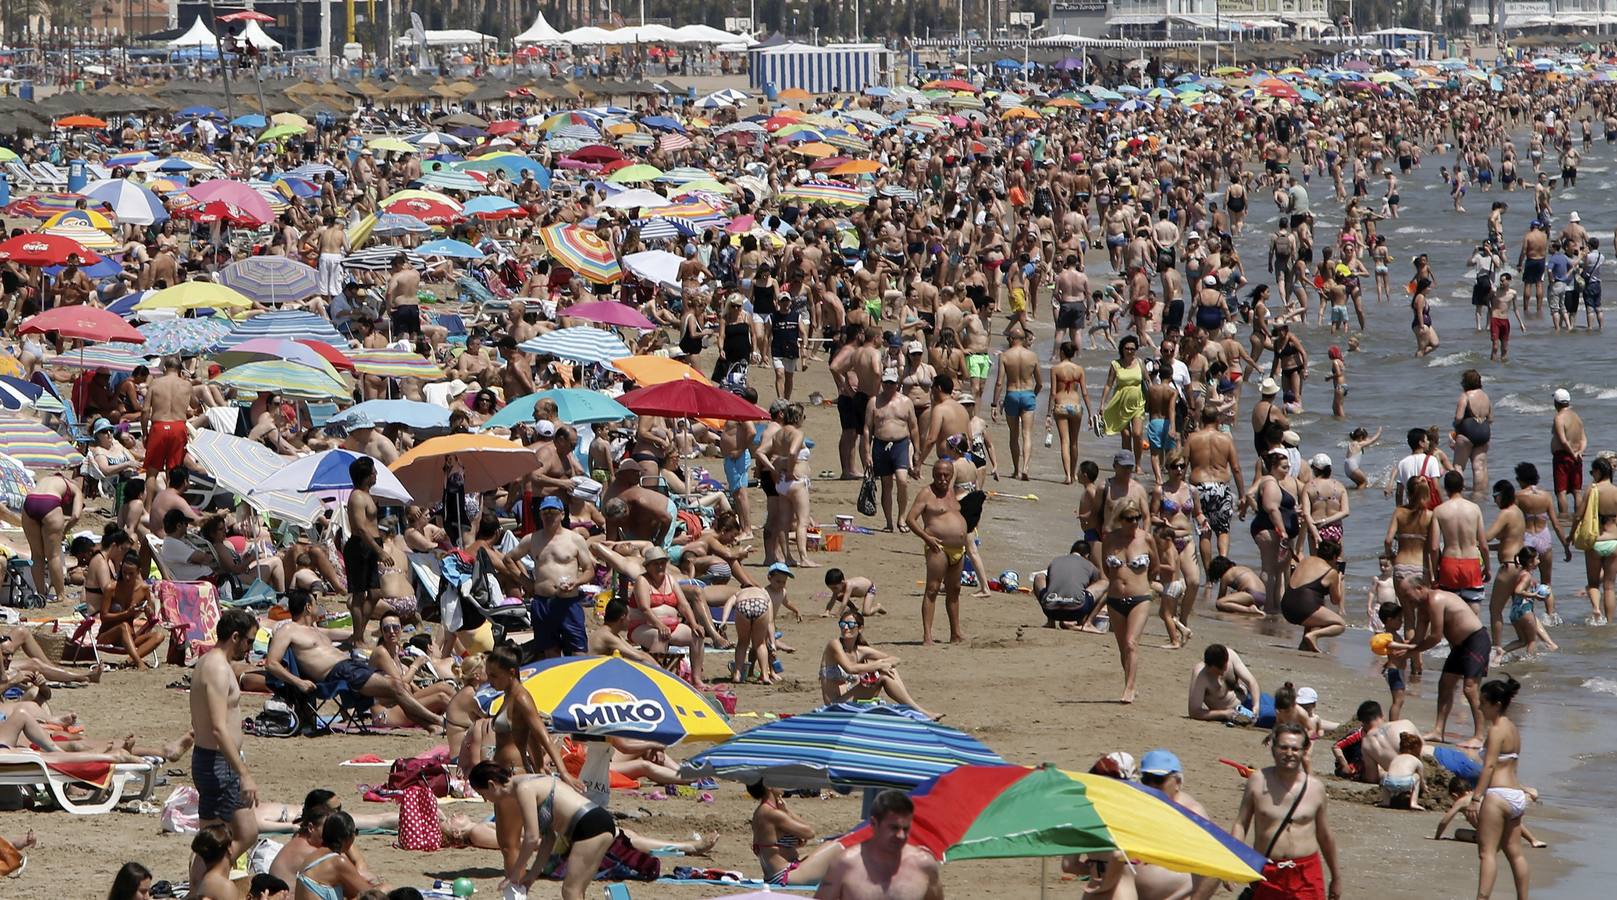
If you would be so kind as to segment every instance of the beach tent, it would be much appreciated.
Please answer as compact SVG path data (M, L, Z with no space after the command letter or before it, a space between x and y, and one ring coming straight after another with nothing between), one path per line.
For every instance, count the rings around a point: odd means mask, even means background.
M453 29L449 30L427 30L423 32L425 45L433 47L497 44L498 38L469 29ZM414 46L415 36L408 32L397 39L396 44L400 46Z
M542 11L537 13L536 21L530 28L513 38L515 45L538 44L562 44L566 42L561 33L552 27L546 19Z
M258 22L254 20L249 20L238 39L243 44L262 50L281 50L283 45L264 32Z
M206 26L199 15L186 33L168 43L171 49L198 48L203 47L212 48L217 48L217 40L215 36Z
M686 43L723 45L736 44L751 46L758 42L746 35L734 34L703 24L693 24L674 29L675 33L680 36L679 42Z
M567 31L562 33L561 38L567 43L573 45L598 46L619 43L614 37L612 31L592 26L585 26Z
M891 53L880 44L836 44L823 46L792 43L764 49L756 48L748 52L750 86L761 91L767 85L777 92L791 88L799 88L812 94L835 93L857 93L870 86L882 83L891 67Z

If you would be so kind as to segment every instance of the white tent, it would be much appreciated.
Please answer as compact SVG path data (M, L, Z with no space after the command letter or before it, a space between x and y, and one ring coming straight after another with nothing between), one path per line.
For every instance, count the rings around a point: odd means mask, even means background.
M613 44L621 42L613 37L613 31L591 26L585 26L561 33L561 39L569 44L591 46Z
M169 43L170 48L211 47L217 47L216 37L204 24L203 19L199 16L187 32Z
M692 24L673 30L680 36L678 42L722 45L737 44L749 46L757 42L748 36L733 34L702 24Z
M249 20L238 39L243 44L262 50L281 50L283 45L266 34L256 20Z
M557 44L566 43L565 38L547 22L541 10L534 23L529 29L518 35L513 39L515 44L519 45L530 44Z
M456 46L494 44L498 42L496 37L468 29L453 29L451 30L426 30L424 33L426 46ZM415 41L414 34L407 32L396 41L399 46L412 46Z

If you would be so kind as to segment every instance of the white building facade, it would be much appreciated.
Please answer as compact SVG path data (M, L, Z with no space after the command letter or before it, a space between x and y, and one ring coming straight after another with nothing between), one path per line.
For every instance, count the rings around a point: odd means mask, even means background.
M1052 0L1049 21L1051 34L1076 34L1088 37L1122 36L1135 37L1175 37L1228 38L1245 36L1267 38L1316 35L1332 27L1327 0Z
M1467 0L1471 28L1482 29L1488 28L1491 2L1495 27L1500 30L1516 30L1558 26L1586 28L1592 29L1617 25L1617 0Z

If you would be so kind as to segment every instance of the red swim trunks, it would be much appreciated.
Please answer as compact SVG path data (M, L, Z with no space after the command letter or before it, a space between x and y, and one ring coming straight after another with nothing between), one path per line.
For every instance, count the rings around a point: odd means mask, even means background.
M1580 491L1583 485L1583 476L1579 460L1570 452L1556 449L1553 453L1553 475L1554 489L1557 494Z
M1473 557L1440 557L1437 579L1438 585L1441 589L1451 591L1477 589L1484 585L1480 559Z
M1490 340L1504 341L1508 341L1510 336L1510 322L1508 318L1496 318L1490 317L1489 322Z
M150 431L146 436L146 451L143 468L145 472L167 471L184 464L188 437L186 421L162 421L151 423Z
M1319 853L1295 859L1274 861L1265 865L1262 874L1266 880L1254 885L1253 900L1326 900L1326 886Z

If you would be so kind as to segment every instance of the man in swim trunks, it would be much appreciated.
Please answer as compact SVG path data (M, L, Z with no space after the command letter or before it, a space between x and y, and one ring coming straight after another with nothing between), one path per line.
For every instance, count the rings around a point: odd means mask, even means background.
M1439 588L1457 594L1475 609L1479 609L1484 596L1482 589L1489 576L1489 567L1485 552L1487 545L1484 518L1479 505L1463 496L1464 474L1451 470L1444 474L1442 481L1446 499L1434 509L1436 525L1442 540L1442 549L1437 572Z
M359 456L350 463L349 474L353 488L346 502L349 535L342 548L343 558L349 592L354 644L363 645L370 615L381 594L381 567L383 556L376 504L369 491L376 483L375 460L367 456Z
M1043 388L1041 367L1037 356L1028 346L1028 336L1021 326L1013 323L1007 332L1008 349L1001 354L993 416L997 420L1002 410L1006 418L1013 468L1012 478L1027 481L1033 441L1034 415L1038 397Z
M530 616L534 634L532 655L548 657L583 654L588 650L581 587L592 579L595 563L586 540L577 532L567 527L565 504L558 497L545 497L539 504L540 529L524 537L507 557L514 561L526 554L532 565Z
M1583 486L1583 457L1587 447L1587 438L1581 417L1571 409L1571 396L1565 388L1557 388L1552 395L1555 411L1552 421L1551 445L1553 466L1553 483L1557 516L1568 515L1566 501L1570 497L1572 509L1576 507L1577 497Z
M1530 223L1528 230L1524 236L1518 256L1517 267L1521 272L1523 287L1522 301L1524 305L1530 300L1537 300L1538 310L1542 310L1545 300L1545 283L1546 263L1549 253L1549 240L1548 229L1540 222L1535 220Z
M1203 721L1232 722L1243 725L1252 724L1254 710L1247 705L1252 697L1262 698L1257 680L1236 652L1221 644L1210 644L1204 651L1203 660L1194 667L1189 690L1188 717Z
M1233 437L1219 428L1220 413L1211 403L1203 406L1200 415L1200 427L1185 438L1191 484L1197 493L1201 509L1208 522L1208 528L1200 535L1202 559L1208 560L1228 554L1231 521L1238 512L1235 497L1241 497L1239 513L1244 514L1246 502L1244 480ZM1232 494L1230 482L1233 476L1235 490Z
M1397 583L1398 597L1404 605L1419 604L1423 615L1417 618L1415 641L1417 654L1430 649L1446 638L1451 649L1440 678L1435 729L1422 738L1428 741L1447 742L1446 723L1453 704L1455 688L1463 684L1463 692L1473 715L1473 736L1460 744L1462 748L1480 748L1483 743L1483 722L1478 693L1479 682L1488 672L1491 647L1489 634L1476 611L1456 594L1431 587L1423 575L1412 575Z
M865 441L872 447L872 471L881 481L881 500L886 532L894 532L893 505L894 482L897 483L898 505L901 510L908 507L908 484L913 465L913 449L920 441L918 421L913 401L899 389L900 375L895 367L883 372L881 390L870 402L864 419Z
M189 379L181 373L180 356L172 354L162 358L163 374L149 383L140 421L147 440L143 469L147 473L145 501L150 505L151 495L158 489L158 480L152 473L165 472L184 464L186 456L187 426L193 395L193 387Z
M1179 430L1176 416L1179 394L1170 377L1172 373L1171 362L1164 360L1154 364L1147 362L1145 366L1148 380L1145 391L1145 403L1147 414L1146 438L1149 447L1153 481L1161 482L1165 456L1177 447Z
M949 620L951 644L965 642L966 636L961 632L959 603L960 573L966 550L968 528L951 483L954 467L951 462L939 459L933 466L931 483L918 493L906 516L906 524L925 544L926 580L922 611L923 645L931 645L936 601L940 588L944 591L946 611Z
M201 827L223 821L230 829L234 854L244 852L255 844L259 829L253 808L257 803L257 786L242 757L240 686L232 664L244 661L252 646L258 630L257 618L244 610L231 609L221 613L216 629L216 645L198 659L193 669L190 702L191 727L195 742L192 749L192 775L199 797L198 816ZM193 884L198 873L192 871Z
M882 352L872 345L873 329L860 325L848 325L846 332L846 343L837 352L830 364L830 370L838 389L836 402L841 430L839 453L842 480L855 480L863 477L865 466L869 465L870 447L861 440L865 430L865 417L870 398L879 392L882 369Z
M1305 767L1310 741L1306 729L1292 722L1276 726L1270 748L1275 765L1252 773L1247 780L1233 835L1254 847L1268 859L1263 869L1263 881L1253 885L1252 900L1337 900L1341 897L1342 873L1338 866L1335 840L1325 814L1327 799L1325 782L1310 775ZM1321 860L1330 873L1328 886L1321 867Z

